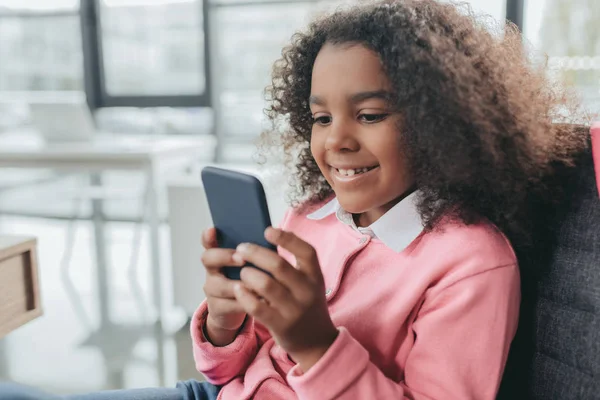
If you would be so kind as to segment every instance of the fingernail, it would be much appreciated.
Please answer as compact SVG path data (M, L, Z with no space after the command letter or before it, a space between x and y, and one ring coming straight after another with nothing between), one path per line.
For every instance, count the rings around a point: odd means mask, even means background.
M241 253L247 252L248 248L249 248L248 244L244 243L242 243L237 246L236 251L237 251Z
M265 237L269 240L275 240L281 232L280 230L272 227L268 227L265 232Z
M232 259L238 264L242 264L244 263L244 259L243 258L240 254L236 253L235 252L232 256Z
M240 293L241 291L241 284L238 283L234 285L234 290L235 292Z

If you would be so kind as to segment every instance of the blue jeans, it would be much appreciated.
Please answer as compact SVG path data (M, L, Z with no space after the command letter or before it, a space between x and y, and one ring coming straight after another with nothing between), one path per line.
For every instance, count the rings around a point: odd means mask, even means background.
M36 389L20 385L8 383L0 383L0 400L216 400L219 392L220 388L205 382L200 382L193 380L188 381L179 382L175 388L156 388L124 390L104 391L82 395L58 396L47 394Z

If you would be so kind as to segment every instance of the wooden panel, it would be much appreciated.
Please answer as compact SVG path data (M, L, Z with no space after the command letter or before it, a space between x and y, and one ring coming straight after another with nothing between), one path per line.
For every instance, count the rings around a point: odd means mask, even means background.
M40 304L37 271L37 258L35 244L35 240L29 240L1 237L0 243L0 337L38 316L42 313Z

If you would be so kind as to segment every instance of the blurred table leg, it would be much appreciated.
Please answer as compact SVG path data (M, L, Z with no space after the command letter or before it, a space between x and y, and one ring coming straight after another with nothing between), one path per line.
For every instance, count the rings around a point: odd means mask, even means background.
M155 335L157 346L157 366L159 386L164 386L166 382L165 369L165 345L164 318L161 263L160 254L160 220L158 202L159 192L156 167L152 162L147 169L147 175L146 190L148 202L148 221L150 244L150 255L152 282L152 295L156 314Z
M7 380L9 379L9 368L8 353L7 338L1 338L0 341L0 381Z
M110 316L110 303L109 280L109 275L107 259L107 251L105 233L105 227L103 209L103 199L94 198L92 201L92 218L94 229L94 234L96 258L96 281L99 303L99 319L100 317L99 330L101 331L110 327L111 323ZM102 178L100 173L95 173L91 175L91 182L92 186L102 186Z

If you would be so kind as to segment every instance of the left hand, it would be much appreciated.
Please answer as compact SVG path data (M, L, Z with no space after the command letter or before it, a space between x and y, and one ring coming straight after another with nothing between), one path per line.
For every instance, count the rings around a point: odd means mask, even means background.
M241 275L241 282L235 286L234 291L237 300L247 313L269 329L274 339L299 365L301 369L305 372L321 358L337 337L338 331L334 325L329 314L326 301L324 281L316 253L313 247L292 233L269 227L265 232L265 238L271 243L285 249L295 256L297 267L292 266L275 252L257 245L243 244L237 247L234 259L247 261L272 274L272 277L254 268L243 268Z

